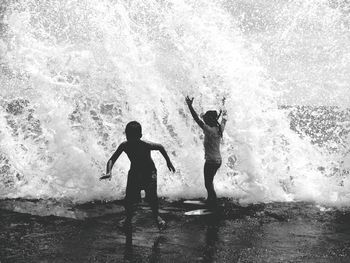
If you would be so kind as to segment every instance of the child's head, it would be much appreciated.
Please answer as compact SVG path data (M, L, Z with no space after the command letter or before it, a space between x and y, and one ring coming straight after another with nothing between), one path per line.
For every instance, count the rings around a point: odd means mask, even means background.
M128 141L134 141L139 140L142 136L142 129L141 124L136 121L131 121L126 125L125 132L126 136Z
M217 126L217 123L218 115L217 111L213 110L210 110L206 112L203 116L203 120L207 125L212 127Z

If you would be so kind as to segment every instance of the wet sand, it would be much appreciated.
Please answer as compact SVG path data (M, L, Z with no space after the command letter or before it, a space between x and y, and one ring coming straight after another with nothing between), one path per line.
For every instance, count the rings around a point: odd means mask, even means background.
M139 206L133 222L133 232L125 234L122 227L122 221L124 217L124 210L119 201L105 203L101 202L76 205L48 200L2 200L0 204L0 262L173 262L350 262L350 209L338 209L322 207L309 203L276 203L252 205L245 207L239 206L228 200L220 200L223 206L220 217L214 216L185 216L184 212L191 209L180 202L161 202L161 213L168 223L167 230L159 231L153 221L150 210L145 203ZM132 244L125 242L132 237Z

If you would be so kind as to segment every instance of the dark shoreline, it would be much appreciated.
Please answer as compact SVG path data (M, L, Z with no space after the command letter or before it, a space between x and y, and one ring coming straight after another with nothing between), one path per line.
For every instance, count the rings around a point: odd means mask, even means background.
M259 204L242 207L229 200L220 200L223 206L221 217L187 217L182 214L189 209L180 202L161 201L161 213L168 223L168 228L161 232L156 228L147 205L141 203L134 219L134 230L132 234L132 245L127 245L121 222L125 215L120 201L87 203L65 208L68 216L58 216L48 215L50 210L55 214L54 206L60 206L60 203L46 205L46 215L34 215L29 213L45 212L45 200L33 201L17 199L0 201L0 262L171 262L350 262L350 208L339 209L322 207L306 202ZM85 212L86 218L75 219L69 216L71 211L81 215ZM58 211L63 211L65 207L62 203ZM25 214L25 206L29 210ZM23 212L13 212L17 209Z

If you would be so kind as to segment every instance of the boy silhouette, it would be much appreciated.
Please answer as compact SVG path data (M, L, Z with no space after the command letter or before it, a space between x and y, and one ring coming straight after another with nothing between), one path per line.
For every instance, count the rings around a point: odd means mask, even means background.
M140 191L145 189L145 199L150 204L153 214L155 220L159 229L164 229L166 225L165 221L159 216L158 211L157 180L157 170L151 156L151 151L156 150L160 151L167 163L167 165L170 171L175 172L175 169L172 164L168 155L163 146L159 144L141 140L142 134L142 128L139 122L134 121L127 123L125 130L127 140L121 143L115 152L107 162L106 176L100 178L103 179L111 178L112 174L111 172L114 164L121 154L125 151L131 163L127 181L126 194L124 202L126 213L125 228L131 231L131 221L133 214L133 206L141 200Z

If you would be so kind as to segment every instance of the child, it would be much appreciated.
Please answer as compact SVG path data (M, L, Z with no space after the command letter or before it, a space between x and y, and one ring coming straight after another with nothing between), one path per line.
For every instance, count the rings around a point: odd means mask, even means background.
M221 124L217 123L220 116L215 110L208 111L202 116L204 123L198 116L192 105L194 98L190 99L187 95L186 101L192 116L197 123L202 129L204 133L204 141L205 157L204 172L205 186L207 190L208 196L206 201L208 205L212 207L216 207L216 203L217 199L215 190L213 184L213 180L215 175L217 171L220 167L222 162L220 151L220 144L223 133L226 123L226 111L223 111L223 115L222 119Z
M151 157L151 150L159 150L167 162L167 165L170 171L175 172L175 169L172 164L167 153L162 145L141 140L142 134L142 128L139 122L134 121L127 123L125 130L127 141L121 143L107 163L106 176L100 178L102 179L111 178L111 171L114 164L123 151L126 153L131 163L127 181L126 194L124 201L126 212L125 228L131 230L131 221L133 213L133 205L141 200L140 191L145 189L146 199L149 203L152 209L153 215L159 229L163 229L166 225L164 220L158 215L157 177L157 171L154 163Z

